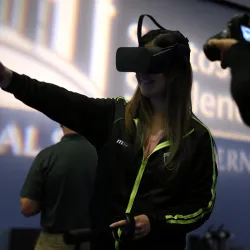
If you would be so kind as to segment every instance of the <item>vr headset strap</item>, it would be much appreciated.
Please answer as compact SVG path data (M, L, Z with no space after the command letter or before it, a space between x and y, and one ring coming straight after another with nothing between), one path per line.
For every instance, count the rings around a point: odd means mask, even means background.
M142 31L142 25L144 17L146 16L151 19L152 22L158 27L163 30L167 30L159 24L151 15L143 14L145 15L142 15L139 17L137 29L137 35L139 46L139 47L143 46L142 41L141 43Z

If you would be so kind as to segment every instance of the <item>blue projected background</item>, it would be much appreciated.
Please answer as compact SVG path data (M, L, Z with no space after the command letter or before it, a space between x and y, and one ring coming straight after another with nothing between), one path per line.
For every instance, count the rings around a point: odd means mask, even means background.
M136 85L134 74L119 74L115 68L115 57L116 49L120 46L133 46L137 44L136 37L137 20L140 14L147 13L153 15L165 28L179 30L189 38L192 51L191 59L194 72L193 99L193 108L198 117L208 125L216 139L220 163L217 202L212 218L197 232L204 232L211 224L218 226L222 224L234 233L234 243L250 248L249 230L250 222L250 199L248 193L250 189L250 130L242 122L237 108L231 98L229 91L230 71L221 69L218 63L211 63L207 61L202 51L202 45L206 39L224 28L227 22L235 12L229 9L211 4L205 1L183 0L176 1L172 0L94 0L0 0L0 58L5 65L18 72L26 74L37 79L55 83L68 89L95 97L111 97L123 95L129 100ZM57 142L62 135L58 125L43 115L27 107L7 93L0 91L0 195L1 201L0 212L0 231L3 232L12 227L39 227L39 217L25 218L21 215L19 205L19 192L33 159L40 149ZM144 32L154 27L149 21L145 19ZM0 249L3 247L0 236Z

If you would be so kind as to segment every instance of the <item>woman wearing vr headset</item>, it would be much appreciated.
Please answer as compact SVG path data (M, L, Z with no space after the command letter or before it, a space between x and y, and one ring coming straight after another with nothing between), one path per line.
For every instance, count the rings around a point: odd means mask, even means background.
M127 103L123 98L111 99L96 99L68 91L52 84L37 81L26 76L15 73L2 66L0 70L0 85L4 90L13 94L21 101L45 114L52 119L85 136L96 148L99 154L99 161L96 178L95 190L91 210L93 237L91 246L93 250L114 249L126 250L163 249L185 250L185 239L187 233L200 227L209 217L214 207L217 172L214 149L214 141L208 129L192 114L191 101L192 71L189 59L186 55L173 57L170 64L161 74L136 74L138 81L138 86L132 99ZM156 46L164 48L177 44L184 45L188 49L188 41L181 33L162 29L149 32L140 40L141 46Z

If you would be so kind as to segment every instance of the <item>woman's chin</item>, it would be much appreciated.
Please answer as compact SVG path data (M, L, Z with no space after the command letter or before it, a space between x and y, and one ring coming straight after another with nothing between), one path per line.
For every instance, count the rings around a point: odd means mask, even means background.
M147 88L143 89L145 88L141 89L141 92L142 96L146 97L147 98L155 98L161 96L162 96L162 92L160 93L156 93L158 92L151 90L153 89L145 89Z
M148 91L141 91L142 96L146 98L152 98L153 94L152 96L152 92Z

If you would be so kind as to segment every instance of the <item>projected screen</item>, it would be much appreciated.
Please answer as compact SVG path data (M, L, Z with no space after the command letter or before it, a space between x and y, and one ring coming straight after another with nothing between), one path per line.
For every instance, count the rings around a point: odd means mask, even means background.
M118 47L137 45L136 27L139 15L146 13L151 14L164 26L169 29L179 30L189 38L191 50L191 59L194 75L192 98L193 102L193 111L211 130L217 141L220 161L220 177L216 209L210 221L205 225L223 223L236 233L239 241L250 243L241 226L250 224L250 219L240 223L237 219L232 218L231 213L241 214L247 216L250 210L250 202L246 202L243 196L241 202L239 196L245 193L246 188L250 189L250 136L249 129L243 124L237 108L230 95L229 90L230 70L222 70L219 63L211 63L205 57L202 51L202 47L205 40L221 30L234 13L209 3L200 3L196 1L133 0L64 0L0 0L0 31L0 58L6 66L19 73L28 75L39 80L53 83L73 91L93 97L113 97L123 95L126 99L130 99L137 84L134 73L118 73L115 68L115 54ZM33 159L41 149L59 141L62 135L59 125L14 98L11 94L0 91L0 196L7 198L1 206L0 221L0 229L24 226L30 227L39 226L39 217L27 219L20 216L19 201L19 193L25 177ZM145 19L143 33L155 27L151 22ZM239 208L237 204L244 201L245 205Z

